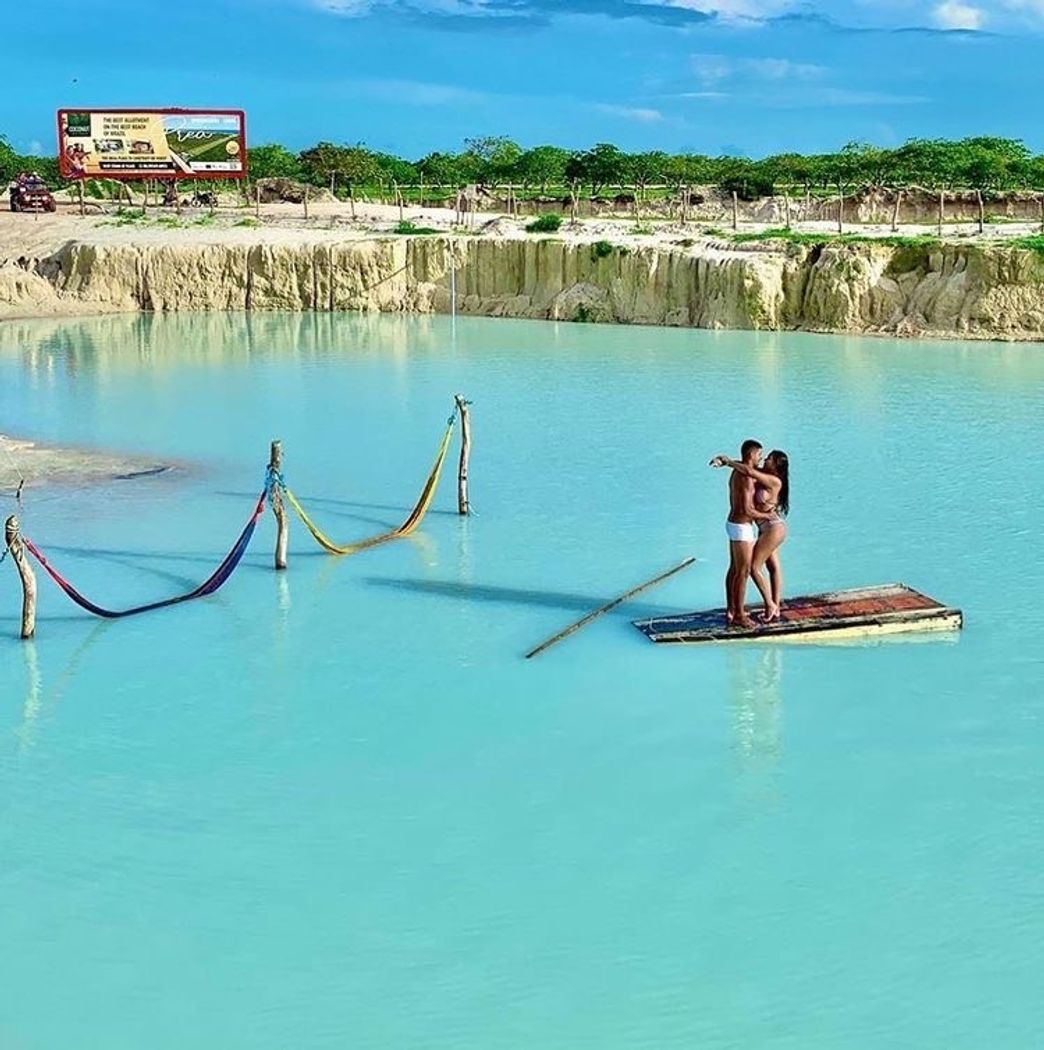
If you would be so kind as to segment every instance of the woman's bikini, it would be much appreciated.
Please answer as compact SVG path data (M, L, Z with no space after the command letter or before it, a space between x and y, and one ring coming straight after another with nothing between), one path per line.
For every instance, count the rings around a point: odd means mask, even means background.
M770 503L767 487L759 483L755 485L754 496L755 507L764 513L770 513L773 517L754 519L760 534L775 526L785 525L785 521L776 511L776 503Z

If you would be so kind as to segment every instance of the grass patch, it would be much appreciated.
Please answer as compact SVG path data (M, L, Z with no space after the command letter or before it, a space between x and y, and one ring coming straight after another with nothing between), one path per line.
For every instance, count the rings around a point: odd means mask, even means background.
M593 244L591 250L593 258L597 260L605 258L613 254L614 250L614 246L610 242L603 240L599 240Z
M256 218L250 217L245 217L234 223L234 226L239 227L249 227L251 228L260 226L259 222Z
M862 234L844 234L794 231L781 228L775 228L764 231L745 233L712 229L707 231L709 235L729 238L736 243L783 241L788 243L806 246L815 246L829 244L877 244L894 247L928 247L940 245L942 241L936 236L927 235L905 236L901 235L873 236Z
M1037 234L1019 238L1014 238L1007 242L1011 246L1030 251L1038 255L1044 256L1044 235Z
M435 228L418 226L410 220L402 220L396 224L392 231L393 233L403 235L429 235L439 233Z
M533 221L527 224L525 228L527 232L536 233L551 233L556 232L561 228L563 220L562 216L556 213L548 213L538 217Z

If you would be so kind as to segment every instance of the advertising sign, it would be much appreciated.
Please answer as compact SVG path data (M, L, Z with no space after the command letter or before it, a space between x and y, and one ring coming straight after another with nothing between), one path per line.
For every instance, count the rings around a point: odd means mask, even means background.
M91 177L123 179L145 179L243 178L246 174L245 116L242 110L144 109L136 110L93 109L63 109L58 112L58 142L61 175L68 179Z

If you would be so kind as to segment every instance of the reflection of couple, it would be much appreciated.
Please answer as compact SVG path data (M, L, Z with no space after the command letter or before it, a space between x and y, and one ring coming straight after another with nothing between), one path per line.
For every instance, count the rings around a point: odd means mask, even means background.
M721 454L711 460L711 467L729 467L732 471L729 483L730 511L727 526L730 554L730 566L725 580L726 600L726 619L729 626L752 628L756 625L746 611L747 579L753 579L764 601L763 623L768 624L779 620L781 615L783 580L779 551L787 535L786 515L789 511L789 462L786 453L775 449L762 459L763 448L759 442L749 439L743 443L739 462Z

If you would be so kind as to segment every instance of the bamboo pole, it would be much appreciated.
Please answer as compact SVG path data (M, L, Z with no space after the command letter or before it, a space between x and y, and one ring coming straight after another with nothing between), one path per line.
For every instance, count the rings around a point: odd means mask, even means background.
M461 447L458 476L458 514L465 517L471 513L468 491L469 465L471 446L471 433L469 407L470 403L460 393L454 396L461 421Z
M37 591L35 574L26 557L19 530L19 524L16 516L12 516L7 519L5 529L5 543L18 571L21 580L23 592L23 604L21 626L21 639L31 639L35 633L36 611L36 595Z
M271 505L277 524L277 535L274 559L274 566L276 570L285 570L287 566L287 557L289 530L288 518L284 505L280 488L277 483L271 490ZM269 470L278 476L282 470L282 448L281 441L276 440L271 443L270 453Z
M525 659L530 659L568 637L589 623L615 608L631 598L667 580L690 566L697 560L693 557L689 557L671 569L641 584L593 611L561 631L525 654Z

